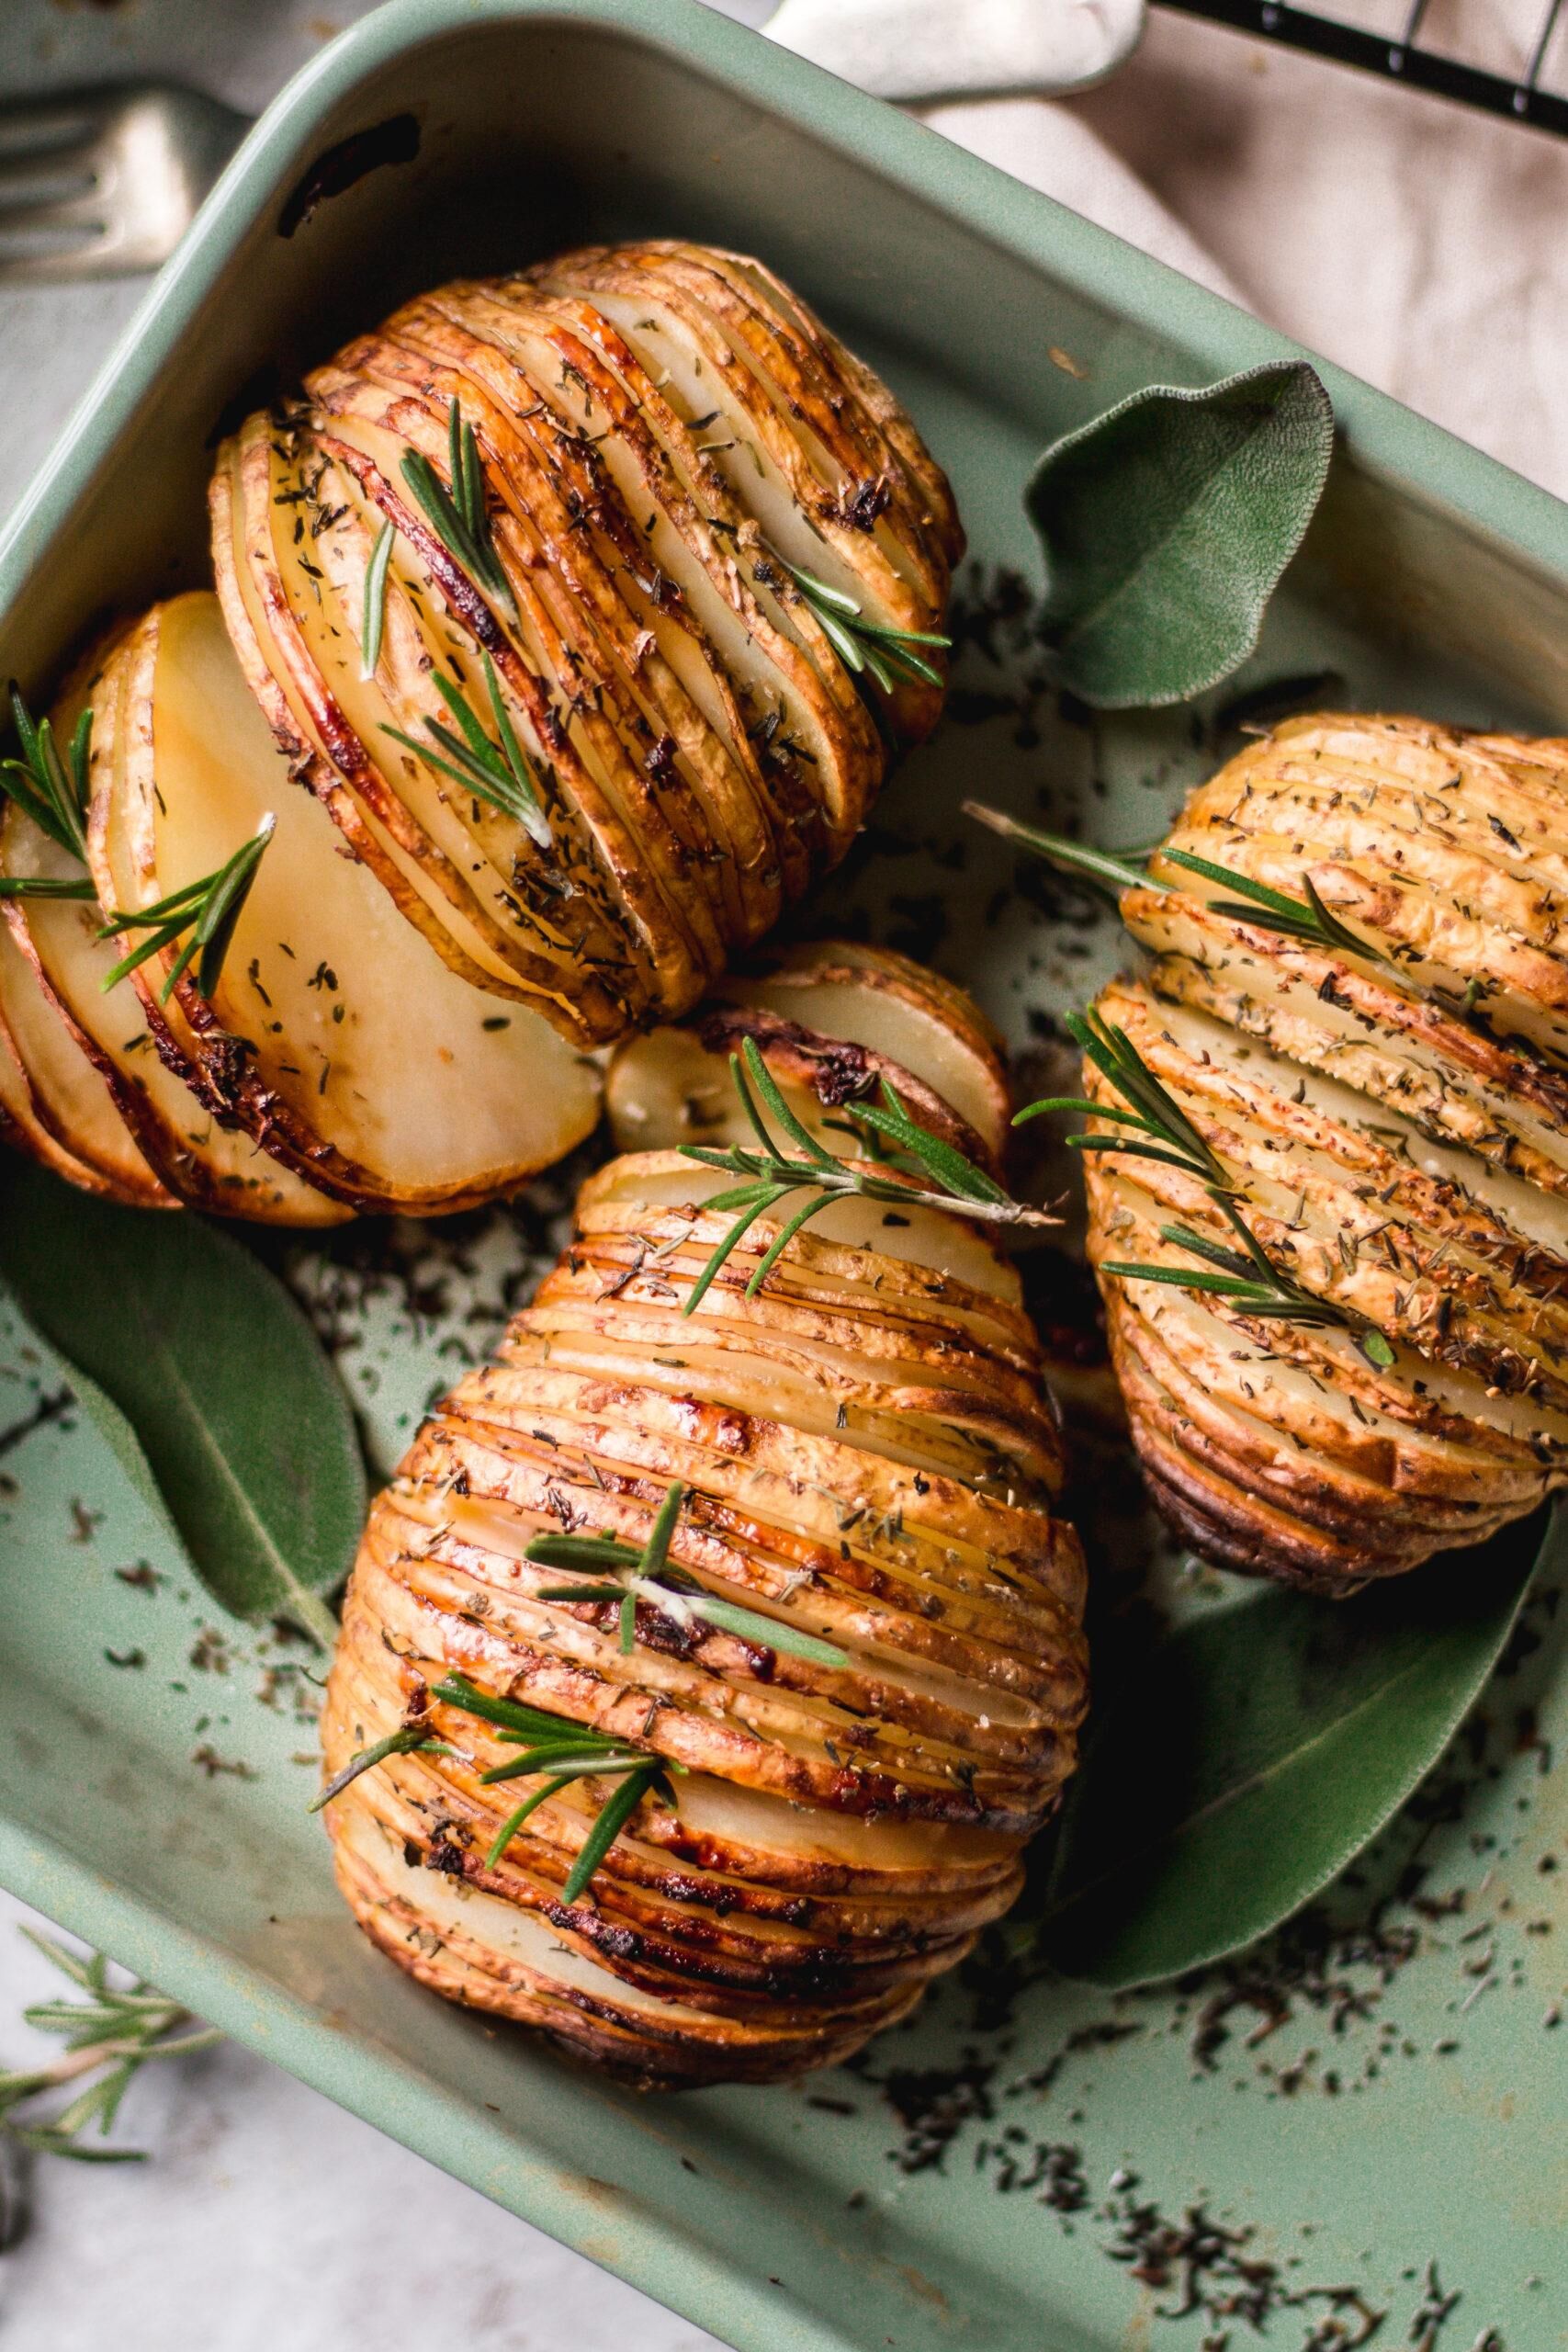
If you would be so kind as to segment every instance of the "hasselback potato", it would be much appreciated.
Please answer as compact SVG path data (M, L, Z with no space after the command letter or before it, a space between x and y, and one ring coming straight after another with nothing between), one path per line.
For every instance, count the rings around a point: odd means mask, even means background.
M411 303L308 379L303 397L252 417L219 452L209 499L218 595L177 597L108 639L36 731L21 703L0 836L0 1133L75 1182L124 1201L310 1226L370 1208L432 1216L502 1194L581 1141L598 1116L597 1047L683 1010L849 845L881 781L890 743L928 730L942 705L946 591L963 539L946 482L892 396L758 263L673 242L582 251L504 280L457 283Z
M524 2020L645 2086L779 2077L845 2055L908 2008L1016 1894L1022 1842L1051 1809L1071 1768L1085 1692L1082 1554L1056 1510L1060 1447L1014 1272L978 1227L923 1205L913 1178L887 1201L841 1198L788 1244L754 1297L745 1295L791 1204L758 1221L704 1291L702 1273L732 1223L723 1176L672 1149L695 1122L713 1147L747 1136L725 1057L747 1036L806 1131L843 1148L842 1122L885 1080L952 1147L992 1158L1003 1133L1004 1079L979 1019L900 959L835 947L797 952L756 984L736 985L694 1025L634 1043L609 1084L617 1133L650 1147L614 1160L582 1189L573 1240L496 1355L438 1406L373 1510L349 1591L322 1725L337 1876L362 1926L402 1967L447 1996ZM941 1100L938 1079L966 1097L964 1116ZM804 1016L833 1010L840 1028L826 1035Z
M1221 1187L1190 1167L1105 1148L1089 1155L1090 1250L1102 1275L1114 1361L1152 1490L1179 1531L1207 1557L1335 1594L1488 1535L1562 1482L1568 1451L1568 983L1557 936L1568 904L1568 743L1464 734L1406 718L1321 716L1291 721L1247 750L1194 795L1139 886L1122 893L1122 919L1153 957L1145 978L1108 989L1098 1006L1219 1163ZM1217 1251L1247 1257L1238 1216L1264 1254L1280 1297L1250 1296ZM1092 1056L1087 1067L1092 1098L1124 1111L1128 1099ZM1159 1268L1163 1280L1115 1273L1116 1265Z
M576 1044L602 1044L646 1018L685 1011L733 951L754 941L854 837L884 773L885 740L861 684L881 672L886 719L906 736L927 730L941 707L941 617L961 536L945 482L886 391L758 264L674 243L586 250L504 280L455 283L411 303L307 379L305 401L280 417L256 414L220 453L211 498L218 587L248 679L300 774L436 952L476 984L534 1006ZM525 806L467 794L451 742L463 711L516 745ZM363 583L389 522L378 661L367 680L360 652ZM478 521L452 516L471 472L482 485Z

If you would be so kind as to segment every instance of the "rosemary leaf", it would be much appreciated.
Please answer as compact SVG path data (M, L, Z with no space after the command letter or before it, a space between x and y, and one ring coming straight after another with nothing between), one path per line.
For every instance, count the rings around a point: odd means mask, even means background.
M640 1574L649 1578L656 1578L665 1567L671 1541L687 1492L684 1483L678 1480L671 1483L660 1507L640 1561Z
M1111 853L1036 829L983 803L966 799L962 805L964 812L1002 837L1062 867L1079 874L1113 897L1129 888L1153 887L1141 864L1134 863L1126 854Z
M575 1902L590 1883L624 1827L659 1777L659 1767L653 1763L628 1774L602 1807L579 1852L562 1891L562 1901L569 1905Z
M434 1686L433 1695L450 1705L489 1722L510 1736L530 1742L558 1736L567 1720L520 1702L491 1696L457 1674L448 1674Z
M852 1114L861 1125L895 1142L946 1190L963 1199L1000 1203L1008 1198L1002 1187L947 1142L917 1125L893 1086L885 1079L882 1083L883 1104L855 1104Z
M370 1746L356 1752L340 1770L333 1776L307 1808L312 1814L321 1810L363 1773L394 1755L435 1747L426 1727L406 1724Z
M562 1774L547 1781L523 1801L502 1823L485 1856L485 1868L493 1870L497 1867L512 1840L534 1811L569 1784L570 1775Z
M276 818L269 812L255 835L241 846L221 867L143 909L107 910L97 934L100 941L140 929L147 934L111 968L99 985L104 992L184 936L186 941L160 989L160 1001L166 1004L186 970L196 962L196 988L209 1002L220 979L223 964L264 854L275 832Z
M389 518L381 523L366 571L362 614L360 677L367 681L373 678L378 665L384 633L389 571L395 536L395 526Z
M563 1734L561 1739L541 1744L489 1770L479 1776L481 1785L496 1784L515 1778L532 1777L544 1769L557 1772L566 1779L641 1767L649 1759L640 1751L621 1752L589 1740L574 1739ZM617 1601L623 1597L617 1589Z
M22 754L0 761L0 792L14 799L55 844L86 862L85 820L89 799L89 768L93 716L90 704L80 715L67 755L62 759L49 718L35 723L14 680L8 688L11 716Z
M515 600L497 550L489 513L482 464L473 429L462 417L460 400L454 398L448 414L448 468L451 480L450 492L423 452L405 450L400 463L402 478L450 555L503 607L513 621L518 617Z
M829 1204L833 1195L825 1193L807 1202L791 1215L769 1247L746 1285L744 1295L749 1299L757 1296L772 1271L796 1235L808 1221Z
M0 876L0 900L62 899L85 902L96 899L96 891L90 879L74 880L37 876Z
M868 670L883 691L891 694L900 675L941 686L942 673L928 658L912 650L918 647L951 648L952 639L942 633L896 629L866 619L861 601L810 572L774 554L770 559L794 582L847 667L857 675Z
M748 1037L741 1042L747 1074L755 1085L767 1108L791 1141L819 1167L831 1168L837 1164L831 1152L816 1140L787 1104L754 1039ZM732 1075L750 1114L751 1123L764 1144L772 1148L769 1136L746 1091L745 1082L733 1054L730 1058Z
M530 1561L546 1566L567 1567L596 1566L607 1567L636 1566L642 1556L637 1548L611 1538L564 1534L537 1536L529 1544L525 1555Z
M829 1667L842 1667L850 1663L849 1654L836 1645L758 1612L705 1593L689 1601L694 1611L716 1627L744 1639Z

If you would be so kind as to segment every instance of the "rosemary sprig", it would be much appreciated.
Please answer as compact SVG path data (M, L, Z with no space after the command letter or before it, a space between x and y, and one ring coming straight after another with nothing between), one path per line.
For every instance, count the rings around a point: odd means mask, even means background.
M487 650L481 656L488 694L500 741L498 748L459 689L441 673L434 673L434 684L460 729L460 735L428 715L423 721L436 748L423 744L400 729L383 723L382 730L423 762L441 771L476 797L520 823L538 846L547 850L551 844L550 828L538 788L506 708L491 658Z
M965 801L964 810L1003 838L1013 841L1062 867L1079 874L1114 896L1130 888L1167 891L1172 887L1149 876L1142 861L1154 854L1238 893L1238 900L1206 900L1211 911L1311 944L1382 965L1409 985L1409 977L1393 955L1351 930L1326 906L1309 874L1302 874L1303 897L1297 899L1211 860L1159 843L1137 853L1111 853L1031 827L983 804Z
M1238 1252L1177 1224L1161 1227L1160 1238L1205 1261L1203 1271L1143 1262L1102 1261L1100 1272L1122 1279L1146 1280L1218 1295L1253 1317L1348 1330L1367 1360L1383 1369L1394 1363L1394 1351L1382 1332L1354 1310L1310 1293L1268 1254L1235 1204L1237 1187L1213 1149L1136 1051L1126 1033L1093 1012L1066 1017L1069 1033L1129 1107L1071 1097L1042 1099L1016 1114L1015 1126L1050 1111L1072 1111L1112 1123L1130 1133L1105 1135L1075 1134L1066 1140L1074 1148L1146 1159L1176 1167L1201 1182L1234 1230L1242 1247Z
M400 462L401 476L450 554L516 619L517 612L514 597L495 546L488 505L483 467L473 429L463 418L460 401L454 396L449 412L448 453L449 490L422 452L405 450Z
M342 1769L329 1780L306 1809L312 1814L322 1810L358 1777L393 1755L422 1750L447 1753L451 1752L431 1737L427 1726L410 1722L376 1743L356 1752Z
M940 686L942 675L931 661L913 649L922 646L949 649L953 639L942 633L897 630L867 619L860 600L774 553L771 559L797 587L845 665L855 674L868 673L884 692L892 692L900 678L913 678Z
M1032 827L1000 810L972 799L962 803L963 812L1000 836L1067 870L1081 875L1113 900L1122 891L1131 888L1153 887L1141 861L1142 853L1109 852Z
M22 755L0 760L0 791L14 799L54 843L86 862L85 823L90 797L89 769L93 717L91 705L83 709L67 752L62 757L48 718L35 723L15 681L9 686L10 712ZM29 890L27 895L69 895L64 889Z
M1236 1191L1221 1161L1166 1088L1148 1069L1125 1033L1091 1008L1088 1015L1067 1014L1065 1024L1070 1035L1130 1107L1108 1105L1080 1097L1043 1098L1018 1112L1012 1122L1015 1127L1049 1112L1072 1111L1107 1120L1137 1132L1136 1138L1077 1134L1066 1138L1070 1147L1149 1159L1177 1167L1201 1181L1218 1201Z
M1299 899L1211 861L1184 851L1166 848L1162 853L1168 861L1239 891L1243 903L1212 899L1210 910L1288 936L1381 964L1403 978L1407 978L1393 956L1348 928L1325 903L1309 874L1302 873L1303 899Z
M395 537L395 525L388 518L380 526L367 568L364 589L361 634L361 680L368 681L375 676L383 642L389 568Z
M524 1555L533 1563L567 1569L611 1571L612 1577L539 1589L543 1600L618 1604L620 1614L620 1645L628 1654L635 1645L635 1602L640 1596L682 1624L697 1618L740 1637L824 1665L840 1667L851 1663L847 1653L823 1640L783 1624L766 1615L708 1595L691 1576L667 1566L668 1550L687 1493L682 1482L672 1482L660 1505L647 1544L641 1549L604 1535L546 1534L533 1539Z
M243 844L221 867L140 910L107 910L97 934L101 941L135 929L148 934L110 969L100 984L104 992L189 933L159 992L160 1002L167 1003L178 981L194 962L196 985L200 994L210 1001L217 989L227 953L262 860L276 829L276 817L268 812L254 836Z
M100 1952L83 1959L51 1939L23 1929L30 1942L87 1997L78 2000L63 1998L34 2004L23 2013L28 2025L65 2039L65 2053L41 2067L0 2073L0 2130L29 2150L91 2163L142 2161L143 2150L84 2144L84 2135L94 2125L100 2138L110 2130L129 2085L142 2065L154 2059L179 2058L212 2046L223 2038L214 2028L178 2032L193 2020L183 2007L140 1980L123 1990L109 1982L107 1958ZM35 2121L25 2120L19 2111L54 2090L81 2084L66 2104Z
M0 760L0 797L10 797L52 842L85 863L85 825L89 798L89 764L93 712L90 705L82 711L66 754L62 755L48 718L35 723L15 682L9 688L10 709L22 756ZM96 893L90 877L78 878L0 875L0 901L35 899L95 900Z
M565 1881L561 1898L570 1905L582 1893L643 1796L655 1786L669 1792L668 1775L686 1769L580 1724L512 1701L494 1699L457 1675L449 1675L434 1687L434 1696L491 1722L506 1738L525 1744L525 1754L481 1775L484 1783L546 1771L549 1777L502 1824L486 1855L486 1867L494 1868L529 1814L575 1778L610 1774L622 1777L622 1784L604 1804Z
M1242 900L1210 899L1204 902L1211 911L1382 967L1402 984L1480 1035L1537 1061L1551 1059L1533 1041L1520 1035L1501 1035L1478 1006L1495 983L1479 975L1471 976L1461 996L1436 984L1418 985L1402 959L1417 952L1406 947L1383 948L1350 929L1325 902L1310 875L1302 873L1303 897L1299 899L1212 861L1157 842L1144 850L1111 853L1034 829L980 803L964 802L964 811L998 833L1061 866L1082 875L1115 902L1122 891L1138 887L1164 892L1171 887L1151 877L1139 861L1156 854L1238 892Z
M561 1899L570 1905L583 1892L640 1800L653 1787L669 1793L669 1775L686 1769L569 1719L483 1691L458 1674L448 1674L434 1687L434 1697L489 1723L525 1752L481 1774L482 1784L542 1774L548 1776L503 1822L485 1856L485 1867L494 1869L520 1827L535 1809L576 1778L604 1775L619 1777L622 1784L603 1805L564 1884ZM432 1736L428 1724L413 1717L393 1733L353 1756L313 1801L309 1810L320 1810L363 1773L395 1754L418 1751L450 1754L452 1749Z
M256 834L216 871L140 910L107 910L96 935L101 941L130 930L148 934L107 974L100 985L105 991L188 932L189 935L159 994L166 1004L177 981L195 960L197 987L209 1001L215 992L229 946L276 820L268 813ZM47 718L35 724L16 684L11 684L9 703L23 756L0 762L0 787L59 845L85 863L92 723L92 707L84 709L63 759ZM30 898L93 901L98 894L90 876L79 878L0 876L0 901Z
M75 879L0 876L0 902L11 899L48 899L79 901L96 900L96 892L92 881L85 877Z
M908 1206L912 1201L986 1222L1043 1225L1055 1222L1046 1213L1021 1205L958 1150L914 1122L894 1087L883 1080L881 1102L853 1104L852 1116L874 1137L893 1143L892 1157L845 1159L836 1156L814 1137L788 1107L753 1038L747 1037L729 1061L734 1083L759 1148L680 1146L682 1156L743 1181L709 1197L704 1207L739 1212L687 1296L682 1313L691 1315L751 1226L791 1194L802 1191L813 1195L785 1221L746 1285L745 1296L754 1297L798 1230L833 1201L852 1195ZM902 1164L926 1180L918 1189L897 1180L892 1170ZM787 1142L775 1140L751 1091L752 1086Z

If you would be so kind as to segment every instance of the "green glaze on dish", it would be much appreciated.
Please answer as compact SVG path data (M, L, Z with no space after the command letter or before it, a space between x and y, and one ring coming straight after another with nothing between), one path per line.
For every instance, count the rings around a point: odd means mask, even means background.
M1380 2345L1405 2342L1434 2257L1442 2291L1461 2290L1442 2350L1497 2329L1509 2352L1565 2344L1561 2134L1568 1807L1560 1626L1549 1577L1474 1735L1320 1918L1242 1971L1118 2001L1089 1989L964 1976L854 2072L789 2089L640 2101L420 1992L359 1939L333 1894L317 1822L307 1649L225 1622L160 1561L158 1528L62 1393L57 1367L9 1321L0 1341L0 1879L64 1924L493 2197L750 2352L1077 2352L1248 2340L1246 2317L1216 2313L1245 2284L1271 2309L1267 2342L1294 2352L1338 2309L1345 2344L1381 2310ZM220 414L270 362L286 377L421 284L624 230L694 232L761 253L888 373L955 480L979 560L1032 570L1021 489L1043 446L1147 382L1201 383L1291 352L1263 327L907 121L682 0L400 0L329 49L257 126L0 548L0 658L35 697L95 617L203 576L203 453ZM1568 533L1558 503L1353 380L1325 368L1343 436L1324 503L1237 687L1335 672L1330 695L1475 722L1568 720ZM1080 811L1107 845L1147 841L1214 751L1181 711L1083 724L1016 703L1031 651L969 645L956 715L890 786L869 842L820 906L966 978L1022 1047L1087 993L1118 950L1067 888L1014 890L1014 855L958 816L965 794L1047 823ZM431 1392L493 1336L503 1286L543 1254L564 1179L516 1214L299 1246L295 1282L333 1331L378 1464L391 1464ZM282 235L276 226L321 150L411 112L421 140ZM1109 1576L1150 1541L1123 1476L1107 1476ZM1212 2307L1183 2315L1183 2214L1198 2204L1218 2222L1195 2275Z

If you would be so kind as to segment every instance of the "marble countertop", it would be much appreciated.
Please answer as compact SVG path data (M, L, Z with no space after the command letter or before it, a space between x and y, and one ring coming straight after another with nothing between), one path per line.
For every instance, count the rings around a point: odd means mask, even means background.
M0 2263L0 2331L12 2352L185 2352L295 2351L422 2352L434 2333L471 2352L702 2352L712 2341L243 2051L229 2044L178 2066L147 2071L127 2098L118 2136L150 2153L147 2164L103 2168L44 2162L36 2168L31 2227ZM1568 146L1157 11L1141 53L1111 84L1072 104L1072 112L1208 254L1258 313L1555 490L1568 495ZM6 95L147 69L181 74L252 109L361 8L340 0L6 0ZM0 292L0 379L8 424L0 447L0 514L12 505L143 289L136 283ZM16 1928L29 1914L0 1896L0 2064L24 2063L29 2052L18 2012L52 1980ZM442 2288L410 2295L406 2254L417 2238L419 2277ZM725 0L728 12L755 23L768 0ZM1512 0L1465 0L1501 16Z

